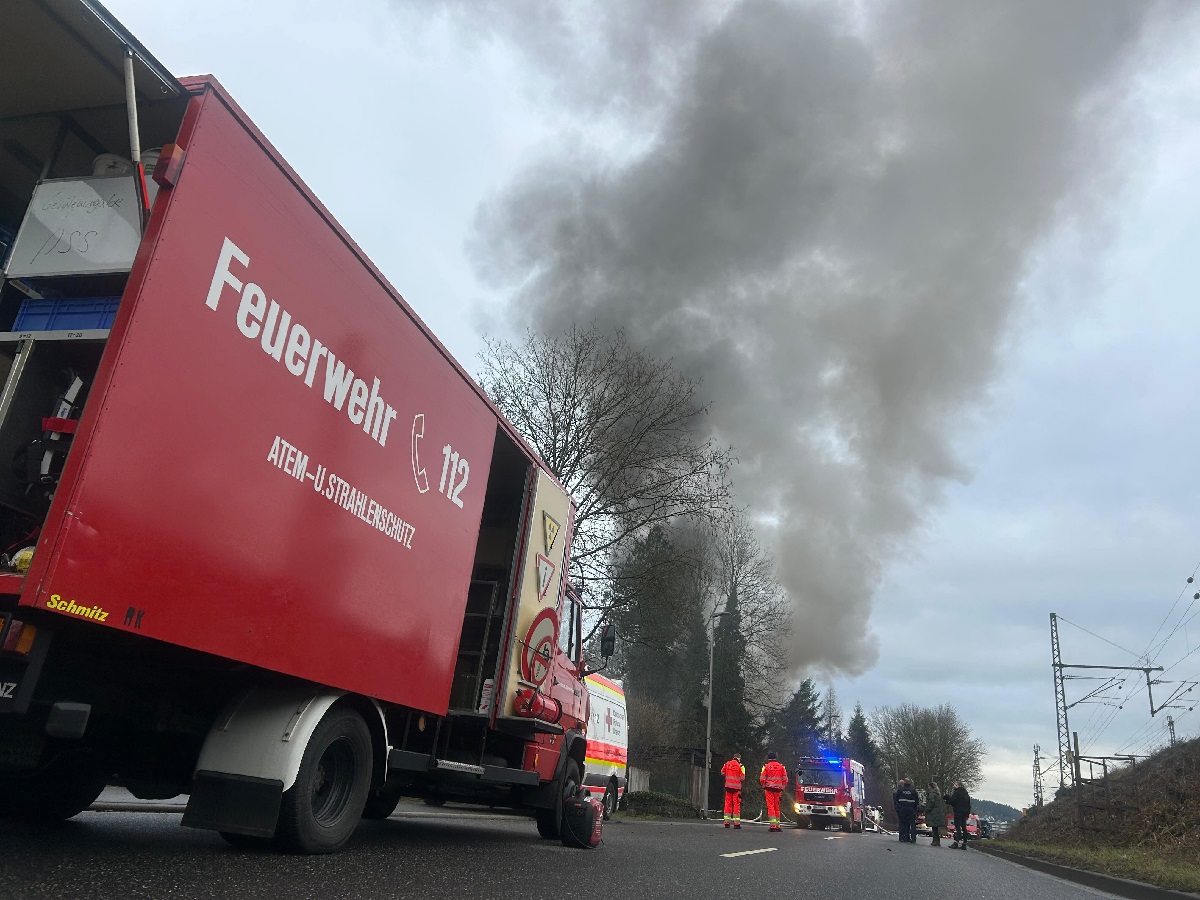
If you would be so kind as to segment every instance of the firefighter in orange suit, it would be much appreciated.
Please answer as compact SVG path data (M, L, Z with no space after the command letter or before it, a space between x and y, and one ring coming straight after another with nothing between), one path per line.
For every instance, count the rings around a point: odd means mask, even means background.
M725 763L721 771L725 780L724 827L740 829L741 791L745 775L745 768L741 761L740 754L735 753L731 759Z
M778 762L776 753L772 750L768 755L768 760L761 771L759 780L764 792L770 824L770 831L775 832L781 831L780 820L780 805L782 793L788 782L788 774L786 768Z

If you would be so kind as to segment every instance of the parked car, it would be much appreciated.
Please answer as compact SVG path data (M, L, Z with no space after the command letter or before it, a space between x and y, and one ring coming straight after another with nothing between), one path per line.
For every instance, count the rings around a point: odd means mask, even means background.
M969 814L966 826L966 840L975 840L985 836L981 823L981 818L975 814ZM953 813L947 814L946 833L952 840L957 840L957 836L955 832L954 820Z

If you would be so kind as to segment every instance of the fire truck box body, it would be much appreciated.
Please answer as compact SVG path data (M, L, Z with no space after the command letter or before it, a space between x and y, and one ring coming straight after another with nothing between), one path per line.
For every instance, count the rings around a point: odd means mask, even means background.
M64 753L85 755L110 779L151 797L191 790L190 823L253 836L269 834L280 796L295 784L306 740L334 710L355 710L372 736L371 796L378 806L404 790L437 798L465 796L553 810L571 760L582 771L587 699L582 687L578 604L564 580L574 511L569 499L484 395L213 78L175 80L102 10L78 0L15 0L0 10L4 93L0 138L26 149L31 165L6 167L0 198L58 198L0 210L0 226L10 225L0 324L25 322L50 299L69 312L89 295L120 297L109 328L10 330L0 339L0 528L10 555L29 566L0 575L0 779L41 772ZM155 195L138 237L118 185L141 203L136 173L102 180L88 166L97 150L129 154L119 81L124 45L136 55L142 146L160 146ZM124 240L134 254L125 269L86 255ZM26 69L48 63L58 67L53 91ZM239 783L261 800L241 802Z

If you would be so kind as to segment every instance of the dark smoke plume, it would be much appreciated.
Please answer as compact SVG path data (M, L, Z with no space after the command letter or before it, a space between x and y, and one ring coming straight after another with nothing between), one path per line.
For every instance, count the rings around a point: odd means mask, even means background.
M1127 137L1138 71L1183 25L1194 4L1129 0L916 0L845 2L599 0L575 4L447 3L442 6L477 33L510 41L551 80L557 101L629 138L622 153L566 149L539 160L480 210L476 254L482 273L513 289L513 306L542 330L595 320L626 332L704 383L717 432L741 457L734 479L740 500L772 527L780 575L796 606L793 664L857 674L874 663L878 641L865 625L885 564L912 550L915 536L947 484L968 478L954 444L980 413L1021 311L1021 285L1044 242L1065 224L1087 233L1136 148Z

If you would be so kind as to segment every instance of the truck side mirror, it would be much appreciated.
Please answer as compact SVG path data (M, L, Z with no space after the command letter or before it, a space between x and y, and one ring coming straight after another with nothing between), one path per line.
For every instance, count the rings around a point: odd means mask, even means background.
M617 633L616 625L611 623L603 627L601 635L601 655L607 661L615 653Z

